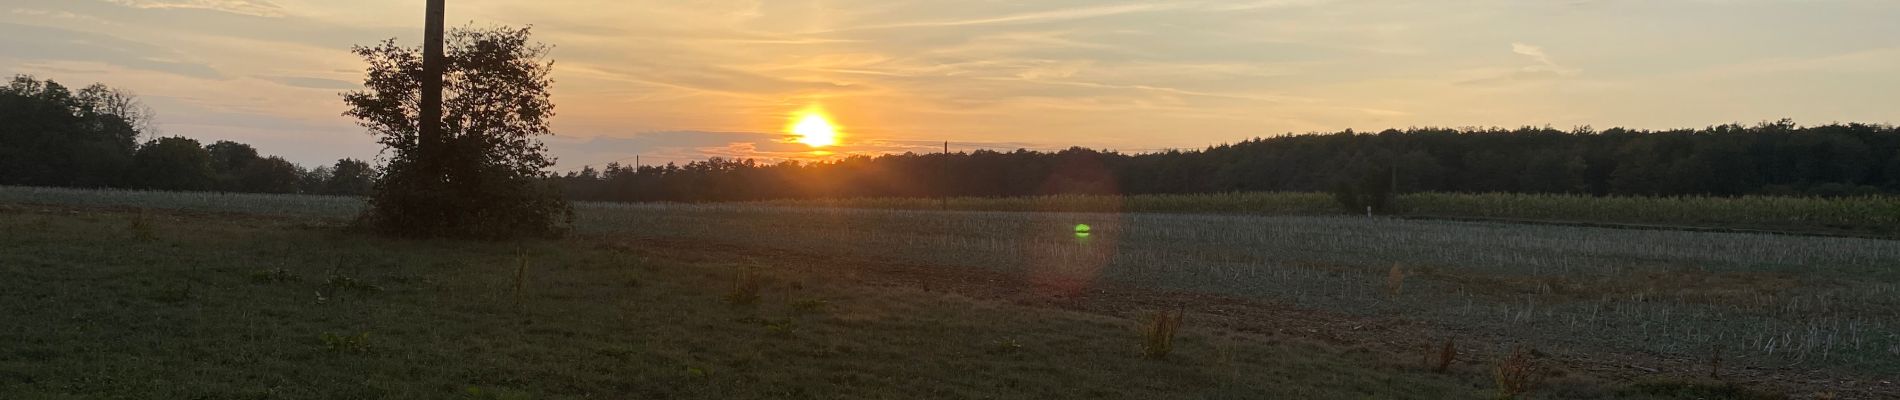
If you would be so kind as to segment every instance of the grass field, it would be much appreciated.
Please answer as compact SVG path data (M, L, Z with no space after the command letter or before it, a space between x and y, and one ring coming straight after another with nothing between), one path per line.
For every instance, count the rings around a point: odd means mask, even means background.
M1599 197L1523 194L1468 194L1422 193L1397 196L1394 213L1404 217L1467 218L1570 223L1627 224L1661 227L1725 228L1820 234L1842 234L1900 238L1900 197L1817 198L1787 197L1749 197L1727 198L1693 197L1664 198L1644 197ZM813 208L855 208L913 210L1204 214L1286 216L1326 216L1347 214L1330 195L1319 193L1231 193L1213 194L1113 196L1058 196L1027 198L957 198L949 200L897 198L796 200L766 202L762 205Z
M0 189L0 308L13 322L0 331L0 398L577 398L581 397L806 398L1484 398L1496 396L1496 371L1514 346L1526 347L1545 378L1530 398L1754 398L1763 393L1890 399L1900 365L1900 242L1886 240L1322 216L1202 215L897 210L745 205L579 205L576 233L565 240L506 243L378 240L340 229L361 202L346 198ZM1157 310L1187 311L1177 347L1163 360L1142 357L1143 328ZM1444 373L1431 366L1447 338L1455 342L1455 360ZM1094 227L1086 238L1073 233L1080 222Z

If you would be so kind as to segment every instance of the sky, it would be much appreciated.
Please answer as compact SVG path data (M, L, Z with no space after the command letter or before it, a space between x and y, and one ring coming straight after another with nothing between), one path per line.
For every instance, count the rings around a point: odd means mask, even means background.
M890 152L991 149L1089 147L1130 152L1189 149L1283 134L1414 127L1579 126L1666 129L1791 118L1803 124L1900 121L1900 0L1227 0L1221 1L999 0L447 0L450 25L532 25L537 40L554 46L554 136L544 138L563 171L638 157L647 164L727 157L779 160ZM381 152L371 136L345 116L340 93L361 87L364 65L348 48L392 38L411 45L420 43L423 0L0 0L0 70L81 86L95 81L134 92L157 111L161 134L243 142L309 167L347 157L371 160ZM818 154L785 133L789 120L813 105L825 109L843 132L843 143Z

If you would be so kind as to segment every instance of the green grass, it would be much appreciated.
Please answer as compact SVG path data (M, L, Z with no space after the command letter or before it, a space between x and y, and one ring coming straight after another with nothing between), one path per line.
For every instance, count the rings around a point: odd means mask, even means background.
M155 240L131 241L130 212L32 212L12 209L0 215L0 314L8 315L0 340L0 398L950 398L1363 397L1458 398L1482 392L1468 377L1436 375L1385 364L1367 354L1310 342L1253 338L1231 332L1186 329L1174 355L1164 362L1141 357L1139 325L1130 320L898 288L863 287L772 268L770 260L669 261L602 242L575 240L497 246L487 243L388 240L347 235L302 219L215 220L150 213ZM756 268L761 284L756 305L737 306L723 299L734 279ZM520 251L531 257L519 306L512 293Z
M764 249L932 268L996 270L1078 285L1119 284L1164 290L1226 294L1351 315L1419 320L1495 334L1500 341L1530 340L1578 354L1636 351L1686 358L1704 357L1711 345L1743 350L1733 361L1760 367L1803 365L1845 373L1900 374L1900 338L1888 334L1900 321L1900 242L1866 239L1341 217L1265 217L1198 215L894 211L821 208L791 209L746 206L596 205L582 210L583 234ZM1404 266L1404 292L1390 295L1387 284L1393 264ZM1082 239L1071 233L1078 222L1092 225L1095 233Z
M1351 217L938 211L744 205L581 204L574 238L508 244L387 240L346 234L335 228L355 212L340 199L126 192L46 192L0 187L0 313L20 316L0 333L0 397L446 397L499 398L630 397L877 397L1451 398L1494 395L1490 365L1516 344L1526 344L1567 374L1531 394L1559 398L1753 398L1755 390L1812 392L1836 389L1827 379L1873 382L1900 372L1900 242L1886 240ZM1186 304L1188 316L1166 360L1144 359L1141 333L1153 311ZM1670 379L1707 375L1705 358L1719 346L1724 373L1760 385L1674 384ZM1459 364L1442 376L1419 359L1456 337ZM1089 299L1151 292L1161 297L1126 304ZM1404 270L1403 292L1387 289L1395 262ZM1074 235L1077 223L1093 227L1087 238ZM1268 310L1236 314L1235 303ZM1843 393L1884 391L1851 384ZM1635 372L1648 387L1618 378Z
M1706 197L1598 197L1563 195L1489 193L1485 194L1419 193L1396 197L1396 215L1435 218L1467 218L1590 224L1621 224L1668 228L1724 228L1799 233L1860 235L1900 239L1900 197L1882 196L1840 198L1752 196L1728 198ZM1348 215L1329 194L1288 192L1113 196L1066 195L1037 197L929 199L925 198L870 198L791 200L745 203L752 206L940 211L991 211L1014 212L1213 214L1268 216L1323 216ZM365 203L361 199L348 197L187 192L154 192L17 187L0 187L0 203L78 205L100 207L151 208L187 211L333 217L355 215ZM582 209L592 206L609 207L613 204L583 203Z

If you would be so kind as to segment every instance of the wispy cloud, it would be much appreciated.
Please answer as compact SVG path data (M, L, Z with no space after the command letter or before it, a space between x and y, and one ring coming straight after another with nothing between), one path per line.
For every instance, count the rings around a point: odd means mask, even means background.
M170 73L206 79L220 79L222 74L208 65L187 60L185 55L173 49L120 38L115 36L48 27L0 22L0 61L27 61L50 60L88 62Z
M59 19L104 25L109 25L114 23L92 15L82 14L61 10L51 10L28 8L16 8L11 10L12 14L33 19Z
M1580 70L1563 66L1554 61L1541 46L1515 42L1511 44L1512 52L1532 58L1538 64L1526 67L1522 70L1529 72L1546 72L1564 76L1576 75Z
M1184 8L1180 5L1160 4L1117 4L1113 5L1060 9L1001 15L974 18L935 20L859 26L841 30L875 30L929 27L955 27L1000 24L1047 22L1085 19L1126 14Z
M268 1L260 0L103 0L110 3L142 9L197 9L218 11L236 14L273 18L286 16L286 12L282 7Z

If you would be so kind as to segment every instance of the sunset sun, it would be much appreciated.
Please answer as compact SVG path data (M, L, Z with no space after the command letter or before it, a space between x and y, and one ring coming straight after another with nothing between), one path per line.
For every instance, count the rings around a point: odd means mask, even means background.
M814 106L796 114L792 123L788 129L790 133L797 136L796 141L814 148L819 148L831 146L838 144L838 131L836 127L822 109Z

